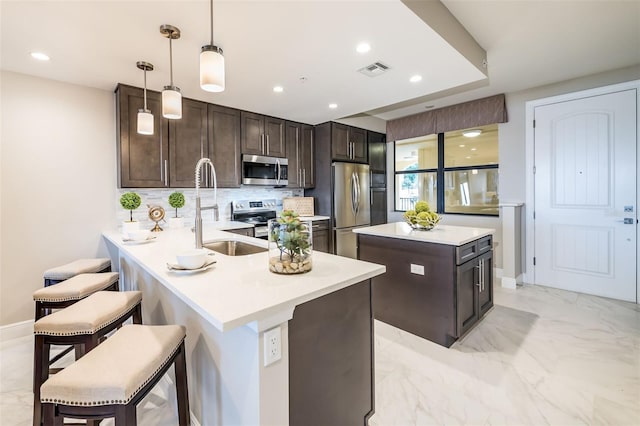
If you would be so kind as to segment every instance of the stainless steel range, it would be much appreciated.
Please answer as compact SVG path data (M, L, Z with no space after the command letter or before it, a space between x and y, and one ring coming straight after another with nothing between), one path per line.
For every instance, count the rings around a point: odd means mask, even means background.
M276 199L266 199L264 200L237 200L232 202L231 207L231 220L254 224L254 234L256 238L268 239L267 220L276 218Z

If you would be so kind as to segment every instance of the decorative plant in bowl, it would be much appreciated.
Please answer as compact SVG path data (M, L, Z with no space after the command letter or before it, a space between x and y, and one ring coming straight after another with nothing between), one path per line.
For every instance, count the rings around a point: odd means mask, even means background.
M174 192L169 195L168 201L170 206L175 209L175 217L169 219L169 223L170 227L175 228L179 228L183 226L183 221L181 217L178 217L178 209L184 207L185 203L185 198L183 194L179 192Z
M296 274L308 272L312 269L312 225L310 221L301 221L297 213L285 209L281 214L280 218L269 220L268 224L269 240L269 268L271 272L282 274Z
M427 231L433 229L440 220L440 216L435 212L430 210L429 204L425 201L418 201L415 206L415 210L409 210L404 213L404 220L414 229Z
M132 211L138 208L141 204L141 199L139 195L134 192L128 192L121 195L120 199L120 203L123 208L130 211L130 220L123 222L122 229L124 233L138 229L138 222L134 221L132 215Z

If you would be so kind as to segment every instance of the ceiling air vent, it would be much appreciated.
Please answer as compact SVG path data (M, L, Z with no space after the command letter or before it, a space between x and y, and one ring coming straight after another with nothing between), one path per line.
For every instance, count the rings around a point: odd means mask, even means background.
M390 69L390 67L379 61L358 70L358 72L370 77L375 77L380 75L384 73Z

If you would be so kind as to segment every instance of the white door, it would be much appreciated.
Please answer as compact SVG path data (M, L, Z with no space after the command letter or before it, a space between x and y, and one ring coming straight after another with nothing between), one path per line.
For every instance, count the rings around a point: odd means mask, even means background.
M553 287L629 301L636 301L636 115L637 92L633 89L597 96L535 107L534 113L535 173L534 179L535 205L534 233L535 283Z

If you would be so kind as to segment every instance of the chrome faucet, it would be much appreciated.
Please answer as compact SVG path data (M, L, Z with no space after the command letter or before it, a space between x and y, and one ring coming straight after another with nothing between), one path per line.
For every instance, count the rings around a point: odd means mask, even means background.
M198 249L203 248L203 234L201 210L214 210L214 221L219 221L219 210L217 202L217 182L215 168L213 164L209 158L201 158L197 163L195 169L195 179L196 201L195 233L195 244ZM214 205L205 207L201 207L200 190L200 185L201 169L204 164L208 164L212 172L214 188Z

